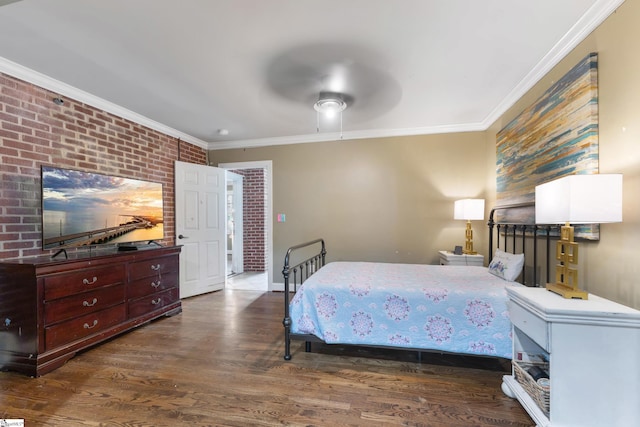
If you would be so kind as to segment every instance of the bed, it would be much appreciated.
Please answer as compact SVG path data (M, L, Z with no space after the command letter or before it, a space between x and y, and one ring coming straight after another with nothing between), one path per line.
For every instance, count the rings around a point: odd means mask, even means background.
M510 359L512 352L511 329L507 306L506 286L530 286L538 283L538 271L549 271L548 249L554 227L514 222L510 218L518 217L514 212L529 208L529 204L493 208L489 218L489 267L383 263L369 262L326 262L326 247L323 238L292 246L286 253L283 271L285 286L284 298L285 360L291 360L291 340L305 340L305 351L310 351L312 342L487 356ZM297 253L304 254L302 262L293 263L293 257ZM547 245L542 247L543 258L538 243L541 237ZM496 215L501 212L504 220L496 221ZM544 266L538 265L538 259L543 259Z

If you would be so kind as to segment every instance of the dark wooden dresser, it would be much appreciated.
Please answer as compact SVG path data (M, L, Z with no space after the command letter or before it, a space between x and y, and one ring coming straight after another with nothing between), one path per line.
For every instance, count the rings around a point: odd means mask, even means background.
M127 252L118 252L114 249L102 249L70 255L68 259L45 257L24 258L0 262L0 370L13 370L32 376L39 376L58 368L79 351L159 317L176 314L181 311L179 292L179 261L180 247L158 247Z

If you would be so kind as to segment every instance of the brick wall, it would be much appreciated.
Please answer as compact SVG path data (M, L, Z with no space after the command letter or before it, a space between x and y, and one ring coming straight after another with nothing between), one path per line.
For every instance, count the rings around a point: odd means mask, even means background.
M43 164L164 183L164 226L166 239L163 243L173 243L175 234L174 211L174 160L206 165L206 153L204 149L66 97L62 106L52 102L58 95L31 84L0 73L0 259L41 254L41 187L40 166Z
M233 170L233 172L243 176L243 246L244 272L259 272L266 271L266 240L265 217L265 190L266 174L264 169L258 168L256 169L247 169Z

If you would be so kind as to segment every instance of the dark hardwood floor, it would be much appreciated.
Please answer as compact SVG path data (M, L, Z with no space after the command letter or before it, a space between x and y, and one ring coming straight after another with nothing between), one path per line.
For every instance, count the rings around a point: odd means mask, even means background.
M0 372L0 418L24 419L27 427L42 426L268 426L279 425L302 426L530 426L534 424L517 402L505 396L500 389L501 378L509 365L493 359L425 354L419 362L416 353L319 346L311 353L304 353L304 343L293 341L293 360L283 361L283 294L228 290L183 300L182 314L150 323L78 355L61 368L40 378L30 378L10 372Z

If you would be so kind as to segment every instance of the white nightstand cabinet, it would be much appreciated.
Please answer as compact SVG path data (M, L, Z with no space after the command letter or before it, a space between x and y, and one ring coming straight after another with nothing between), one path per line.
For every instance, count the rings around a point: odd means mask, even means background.
M471 255L465 254L457 255L452 252L442 250L444 251L439 251L439 255L440 265L455 265L478 266L484 266L484 256L480 254Z
M513 331L514 361L519 352L545 355L549 362L550 389L549 394L549 417L545 415L512 375L504 376L502 389L507 395L517 398L538 426L587 427L619 427L640 426L640 311L607 300L590 294L587 300L565 299L542 288L533 288L508 286L509 310Z

